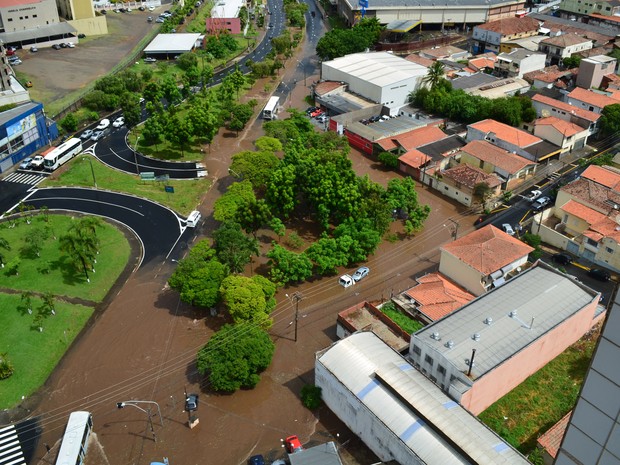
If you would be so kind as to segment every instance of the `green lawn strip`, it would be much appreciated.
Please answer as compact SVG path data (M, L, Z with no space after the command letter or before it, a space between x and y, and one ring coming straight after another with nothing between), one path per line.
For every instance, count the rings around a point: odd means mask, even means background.
M380 310L393 321L404 331L410 334L414 333L420 329L425 325L405 315L396 309L393 304L388 303L382 306Z
M595 338L586 336L546 365L479 415L480 420L482 421L520 451L527 455L535 449L537 438L555 424L574 407L580 389L596 343Z
M152 181L142 181L136 176L121 172L110 168L91 157L85 155L77 157L68 163L68 169L59 175L54 175L39 185L43 187L80 186L93 188L93 179L91 171L91 165L86 159L91 159L98 188L130 194L149 199L167 206L180 214L185 216L195 208L204 192L208 190L211 181L205 179L183 180L171 180L165 183ZM174 187L174 193L165 193L164 184Z
M0 381L0 409L10 408L20 402L23 396L28 396L37 390L46 380L73 340L81 330L93 312L93 308L71 304L57 300L55 304L55 315L46 318L43 323L43 333L32 327L34 318L42 302L37 298L32 299L33 314L28 314L19 294L0 294L0 326L2 333L0 340L0 353L6 353L14 368L14 373L10 378Z
M34 216L29 224L22 218L14 228L9 228L7 222L2 223L3 227L0 231L0 236L9 242L11 250L2 250L7 264L15 257L21 257L17 275L9 275L7 267L0 270L0 287L21 291L50 292L55 295L74 297L97 302L102 300L115 282L129 260L130 246L123 233L113 226L105 222L98 228L97 235L100 241L100 250L95 267L96 273L89 273L91 282L87 283L83 272L75 268L66 254L60 252L58 238L66 233L73 221L70 216L49 214L47 223L43 215ZM42 248L39 255L24 253L24 247L27 243L29 233L36 229L47 231L47 238L40 241Z

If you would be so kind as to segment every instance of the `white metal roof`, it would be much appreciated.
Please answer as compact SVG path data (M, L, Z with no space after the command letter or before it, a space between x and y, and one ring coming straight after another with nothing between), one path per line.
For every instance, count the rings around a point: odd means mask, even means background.
M466 369L465 360L471 357L472 349L476 349L475 359L471 374L473 379L479 378L573 315L598 298L598 293L540 261L537 265L521 273L508 281L502 286L477 298L449 315L415 333L414 337L448 359L458 368ZM490 318L490 324L485 323Z
M170 34L158 34L148 45L144 50L144 53L148 54L167 53L182 53L191 51L195 47L196 43L200 36L200 33L172 33Z
M338 342L318 356L318 362L323 365L384 424L419 457L422 462L429 465L474 464L484 465L511 464L529 464L527 460L503 440L445 394L422 374L371 332L360 332Z
M239 13L241 7L245 5L245 0L220 0L216 2L211 11L211 18L234 18L238 17Z
M348 55L323 63L323 66L329 67L345 72L354 77L361 79L378 86L383 87L409 79L425 76L427 73L427 68L421 65L412 62L388 52L367 52Z

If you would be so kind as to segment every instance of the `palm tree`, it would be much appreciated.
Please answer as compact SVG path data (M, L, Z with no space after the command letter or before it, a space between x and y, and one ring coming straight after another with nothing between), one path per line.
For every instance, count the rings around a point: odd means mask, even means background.
M4 267L4 254L3 254L1 249L4 249L8 251L12 249L9 242L4 238L0 237L0 265L3 269Z
M444 66L440 61L435 61L428 69L427 75L423 78L422 82L429 85L432 90L444 77Z
M90 282L88 271L90 269L94 270L94 257L95 255L91 241L87 238L82 237L74 231L72 231L60 238L59 242L60 246L60 250L68 254L74 266L84 272L87 282Z

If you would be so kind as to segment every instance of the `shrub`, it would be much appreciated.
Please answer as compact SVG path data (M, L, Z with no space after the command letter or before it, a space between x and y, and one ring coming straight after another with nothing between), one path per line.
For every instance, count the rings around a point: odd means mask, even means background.
M391 169L397 169L398 167L399 162L398 160L398 156L395 155L389 152L383 152L378 155L378 159L382 164Z
M320 387L310 384L306 384L308 385L304 385L301 391L301 399L304 406L309 409L313 410L320 407L322 401L321 396L322 389Z
M10 361L7 357L7 353L2 353L0 356L0 380L6 379L10 377L14 372L14 367Z

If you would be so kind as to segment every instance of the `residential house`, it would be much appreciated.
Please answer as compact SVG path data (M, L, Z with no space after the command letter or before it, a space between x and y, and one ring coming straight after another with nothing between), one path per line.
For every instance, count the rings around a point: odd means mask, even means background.
M502 181L501 190L512 190L535 173L536 163L523 157L496 146L485 140L474 140L462 148L460 152L460 163L477 167L488 173L495 173Z
M538 13L532 13L527 16L539 21L544 24L540 32L551 36L555 36L559 34L568 34L575 33L590 40L594 43L593 47L612 46L616 40L616 33L608 29L564 18L557 17L546 14Z
M538 35L539 21L529 16L521 18L514 17L502 19L475 26L473 30L473 50L475 54L492 51L490 52L500 53L500 45L505 42L520 38Z
M550 116L554 116L569 122L574 123L588 130L590 136L598 131L598 122L601 115L597 113L542 95L539 94L532 97L532 104L537 113L537 116L545 118Z
M589 130L569 121L564 120L554 116L547 117L535 120L534 125L534 135L539 137L561 147L563 153L572 152L573 149L579 149L585 147L589 134Z
M492 225L488 225L441 247L441 252L439 272L464 288L476 296L483 294L494 287L502 285L508 276L512 276L515 272L527 263L528 255L534 249L521 241L505 233Z
M568 94L567 98L570 105L584 109L595 113L600 114L605 106L620 103L620 99L613 98L607 93L597 92L580 88L578 87Z
M598 306L600 294L543 262L539 262L534 266L521 272L502 285L470 302L459 309L413 334L411 339L409 357L413 364L446 393L473 414L477 415L540 369L589 331L605 315Z
M536 216L532 229L538 233L544 242L569 252L598 265L620 271L620 170L610 167L591 165L582 174L580 178L562 187L558 193L554 208Z
M578 34L572 33L567 33L544 39L539 44L539 50L547 55L547 65L562 65L564 59L571 57L574 54L591 49L593 45L592 41Z
M473 58L468 61L468 68L475 72L483 72L492 71L497 57L494 53L486 53L488 54L479 55Z
M454 61L466 60L470 55L469 51L450 45L442 46L424 49L419 52L420 56L434 61L439 60L446 59Z
M393 302L415 318L427 324L429 324L448 315L476 297L449 279L439 273L430 273L416 279L417 285L392 298Z
M417 128L407 132L393 136L386 137L375 141L381 150L398 154L402 154L410 151L420 146L446 138L447 136L443 131L436 126L424 126L426 127Z
M500 195L501 191L502 180L494 173L489 174L482 170L468 165L463 164L435 173L435 177L427 176L423 177L428 181L429 185L445 195L469 207L473 205L477 198L476 190L478 185L484 184L488 187L488 198L494 198Z
M593 14L598 14L606 16L611 16L620 12L620 3L616 0L562 0L560 4L560 10L562 17L571 18L581 18Z
M446 169L453 158L466 143L460 136L454 134L444 138L418 147L417 151L422 154L427 156L425 164L418 169L407 173L425 184L429 184L432 176L436 173Z
M418 54L411 54L407 56L406 55L405 59L414 63L418 64L427 68L431 66L435 61L435 60L423 57Z
M543 69L545 66L546 55L542 53L533 52L523 49L516 49L509 53L500 53L495 64L494 73L501 77L515 77L520 78L527 73Z
M553 89L551 88L565 89L569 87L573 87L573 83L578 71L577 68L568 69L564 70L560 70L557 65L553 65L539 70L528 73L523 76L526 81L531 84L534 89Z
M618 31L620 28L620 18L616 15L609 16L596 13L591 13L588 17L588 24L589 24L614 31Z
M617 63L616 59L605 55L599 55L583 59L580 63L579 68L579 73L576 82L576 86L586 89L602 87L601 86L604 76L611 74L615 74Z
M537 52L539 49L539 43L547 37L544 35L537 35L506 41L500 45L500 52L505 53L509 53L517 49L523 49L528 50L532 52Z

